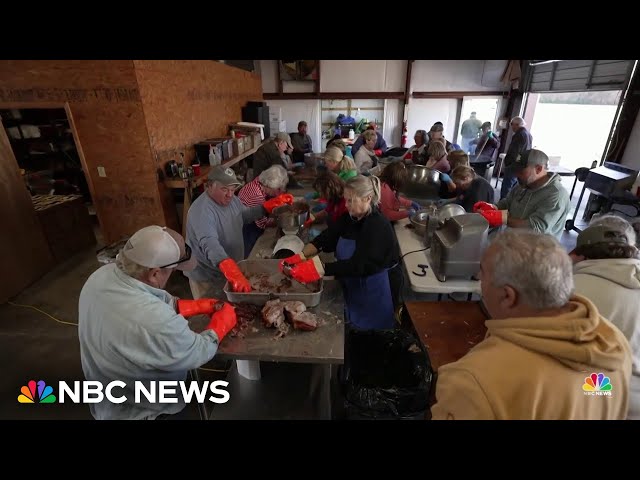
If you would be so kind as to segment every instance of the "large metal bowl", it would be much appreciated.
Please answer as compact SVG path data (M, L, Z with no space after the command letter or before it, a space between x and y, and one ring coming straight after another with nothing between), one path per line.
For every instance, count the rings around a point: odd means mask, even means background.
M453 203L449 203L439 208L437 213L439 221L443 222L448 218L455 216L467 214L466 213L465 209L460 205Z
M437 215L437 209L434 204L433 206L419 210L411 216L409 218L410 222L413 226L415 230L420 236L424 236L426 233L427 225L429 217L433 215Z
M424 199L438 199L441 184L440 173L436 170L420 165L413 164L408 167L409 173L408 178L401 191L409 197L416 197Z
M284 232L296 232L304 223L308 219L309 211L309 205L302 202L294 202L293 205L285 205L276 208L272 211L272 215L276 217L276 223Z

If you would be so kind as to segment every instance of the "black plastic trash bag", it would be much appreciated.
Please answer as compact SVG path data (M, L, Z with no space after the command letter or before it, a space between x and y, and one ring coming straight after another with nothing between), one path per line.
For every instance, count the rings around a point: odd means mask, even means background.
M364 417L385 418L410 418L423 415L427 411L433 375L428 356L414 335L402 330L350 330L346 333L345 344L345 362L341 380L343 393L347 403L347 408Z

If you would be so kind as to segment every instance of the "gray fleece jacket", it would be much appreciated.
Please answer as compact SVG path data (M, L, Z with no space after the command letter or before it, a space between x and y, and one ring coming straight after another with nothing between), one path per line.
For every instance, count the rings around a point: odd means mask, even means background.
M561 177L556 174L548 174L549 178L543 185L535 189L531 189L517 184L510 192L507 197L498 202L497 207L501 210L508 210L509 216L516 218L529 220L530 228L541 233L551 234L559 238L564 228L566 219L570 209L570 202L568 194L561 183Z

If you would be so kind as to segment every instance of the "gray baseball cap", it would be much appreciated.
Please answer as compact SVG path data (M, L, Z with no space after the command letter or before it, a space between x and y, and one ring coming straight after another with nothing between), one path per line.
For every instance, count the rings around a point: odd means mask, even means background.
M234 171L230 167L226 167L222 165L218 165L210 169L208 176L208 180L216 181L223 185L227 186L234 185L240 185L243 183L238 180Z
M513 164L514 170L522 170L528 166L532 166L541 165L547 169L549 159L546 153L536 149L531 149L523 152L517 156Z
M621 228L617 228L609 225L600 225L596 224L588 227L578 234L576 249L582 246L603 243L608 244L631 245L625 231Z

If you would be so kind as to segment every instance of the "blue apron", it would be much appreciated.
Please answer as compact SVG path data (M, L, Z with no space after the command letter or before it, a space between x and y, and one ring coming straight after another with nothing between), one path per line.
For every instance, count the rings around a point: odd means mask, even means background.
M362 277L341 277L345 301L345 320L349 326L358 329L393 329L395 325L394 310L389 279L388 270L385 269L375 274ZM340 237L337 244L335 255L337 260L348 260L355 253L356 241Z

